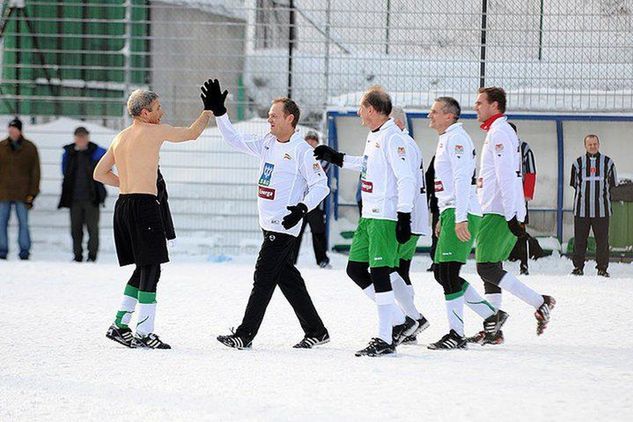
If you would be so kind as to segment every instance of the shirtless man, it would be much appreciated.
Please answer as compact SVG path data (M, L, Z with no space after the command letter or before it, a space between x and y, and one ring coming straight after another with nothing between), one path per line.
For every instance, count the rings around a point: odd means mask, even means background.
M114 235L117 254L120 266L135 264L136 269L125 288L123 300L114 322L105 336L130 348L139 347L155 349L171 349L169 345L161 341L153 331L156 306L156 289L160 274L160 264L169 261L164 227L157 198L157 174L160 148L164 142L180 142L197 139L205 128L212 114L210 110L211 104L206 95L202 95L204 110L190 127L174 127L159 123L164 114L157 94L151 91L137 90L129 96L127 108L134 122L116 136L106 153L95 168L94 179L110 186L119 187L120 193L114 209ZM138 320L135 336L128 325L138 303ZM117 175L111 170L116 165Z

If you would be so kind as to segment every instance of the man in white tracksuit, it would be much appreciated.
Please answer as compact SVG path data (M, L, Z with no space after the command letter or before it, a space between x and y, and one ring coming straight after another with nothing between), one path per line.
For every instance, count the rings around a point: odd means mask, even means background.
M463 308L465 303L484 319L484 329L494 332L507 320L507 314L501 310L497 311L465 280L460 275L461 266L466 263L481 221L481 210L475 191L475 161L476 155L473 142L458 121L462 110L459 104L453 97L439 97L434 102L428 115L430 127L438 132L439 137L435 155L435 174L434 187L440 213L440 219L437 225L438 241L434 259L434 274L437 281L443 288L445 296L447 317L449 322L449 332L438 341L429 345L429 349L437 350L465 348L466 344L464 333Z
M416 251L418 241L420 236L427 236L430 232L428 220L428 211L423 160L421 150L406 128L406 116L402 107L394 106L390 115L396 125L402 130L405 141L407 160L416 179L416 194L411 219L411 238L407 243L399 245L398 249L399 259L398 267L389 275L397 302L405 314L418 322L418 326L412 334L403 338L399 338L396 342L402 344L417 344L417 334L429 327L429 323L416 307L413 300L415 293L410 278L410 272L411 262Z
M513 275L503 270L502 262L507 259L517 239L525 237L525 229L521 224L526 214L522 184L522 164L518 137L503 114L506 108L506 95L503 89L496 87L480 88L474 107L482 129L487 132L482 150L480 172L478 180L478 198L484 214L476 240L477 244L476 252L477 270L485 285L487 300L498 310L501 305L501 289L505 289L536 309L535 314L537 321L537 335L542 334L550 319L550 312L556 302L552 297L539 294L521 282ZM501 331L494 333L481 332L468 340L480 343L499 344L503 342L503 335Z
M270 133L262 137L249 137L237 132L227 117L224 102L228 91L221 92L219 81L214 80L212 84L202 89L215 101L213 112L223 139L236 150L259 158L258 202L259 222L263 232L264 240L256 263L253 286L242 322L234 333L217 337L218 341L229 347L240 349L250 346L258 331L275 288L277 284L295 312L306 335L294 348L311 348L329 341L329 335L313 304L300 273L294 265L293 254L302 219L311 210L318 206L329 193L326 176L320 165L313 157L313 150L295 130L301 113L295 102L287 98L274 99L269 112Z
M375 86L366 91L361 99L358 112L362 124L370 129L366 142L363 157L348 156L324 145L315 148L315 155L318 159L328 161L345 169L360 171L363 207L360 221L352 242L347 269L347 274L377 303L379 324L378 335L370 341L368 347L357 352L355 356L381 356L395 353L396 339L413 334L419 323L411 318L404 316L396 304L390 279L390 275L398 265L398 244L405 244L411 237L411 214L416 194L416 179L408 162L407 145L402 132L389 117L392 109L391 98L381 87Z

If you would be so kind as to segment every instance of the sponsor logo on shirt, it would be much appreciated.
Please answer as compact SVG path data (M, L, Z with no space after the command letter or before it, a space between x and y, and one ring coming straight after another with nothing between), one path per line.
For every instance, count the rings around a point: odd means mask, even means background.
M283 157L284 160L290 160L293 158L287 153L285 153Z
M369 181L363 180L361 182L361 189L363 192L372 193L373 191L373 183Z
M380 145L377 141L375 144L375 148L380 148Z
M455 145L455 150L454 148L455 154L463 154L464 152L464 147L461 145Z
M271 181L271 179L274 169L274 164L269 163L265 162L264 167L258 183L261 186L269 186Z
M263 186L259 186L258 189L258 196L263 199L272 200L276 199L275 198L275 189L269 188Z
M435 192L440 192L444 191L444 189L442 181L438 180L437 179L434 183L435 188Z

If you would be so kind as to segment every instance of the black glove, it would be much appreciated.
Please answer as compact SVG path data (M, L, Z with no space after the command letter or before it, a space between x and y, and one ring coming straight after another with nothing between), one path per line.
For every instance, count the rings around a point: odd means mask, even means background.
M302 218L307 214L308 210L307 206L303 203L299 203L294 206L288 206L287 209L291 212L283 218L282 222L282 226L287 230L293 227L300 222Z
M396 228L396 238L399 244L404 244L410 240L411 236L411 213L398 212L397 214L398 218Z
M204 106L204 110L211 110L215 116L221 116L225 114L227 110L224 104L226 98L228 94L228 91L221 92L220 84L217 79L212 80L210 79L205 82L201 88L201 96Z
M314 157L319 160L323 160L334 164L342 168L345 153L338 152L332 148L326 145L318 145L314 150Z
M27 195L24 202L25 205L28 210L32 209L33 207L34 196L30 195Z
M516 216L511 219L511 220L507 221L507 224L509 229L517 238L521 239L526 237L527 233L524 226L520 223L518 221L516 217Z

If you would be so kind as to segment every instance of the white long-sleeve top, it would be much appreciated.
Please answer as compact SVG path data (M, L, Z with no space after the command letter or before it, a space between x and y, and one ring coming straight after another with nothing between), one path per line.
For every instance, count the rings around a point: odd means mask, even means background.
M522 162L518 137L512 128L507 122L507 118L503 116L495 120L490 127L485 139L481 155L480 175L478 181L478 196L483 214L495 214L502 215L509 222L515 215L519 221L524 221L526 213L522 184Z
M449 208L455 208L455 222L467 221L468 213L481 216L481 208L477 198L476 187L474 181L476 164L475 159L476 155L474 144L469 136L462 127L462 123L455 123L450 126L439 137L435 155L435 194L438 201L438 206L441 212Z
M408 161L406 141L402 132L395 124L391 118L378 129L368 134L363 157L344 155L343 168L361 171L361 193L363 204L362 218L390 220L397 221L397 212L411 213L413 209L414 198L416 197L415 178Z
M260 161L258 185L258 201L259 221L260 225L264 230L298 236L301 227L300 223L287 230L281 225L284 216L290 214L286 207L301 202L305 204L309 211L319 205L329 192L326 175L318 161L314 159L312 147L296 132L288 142L283 143L278 141L276 137L270 133L262 137L241 134L235 130L226 114L216 118L217 125L225 141L235 149L241 152L258 157Z
M422 235L426 235L430 234L427 201L426 191L423 160L421 151L414 139L410 136L406 130L403 130L404 140L405 138L407 159L415 178L415 195L411 217L411 230L413 234Z

